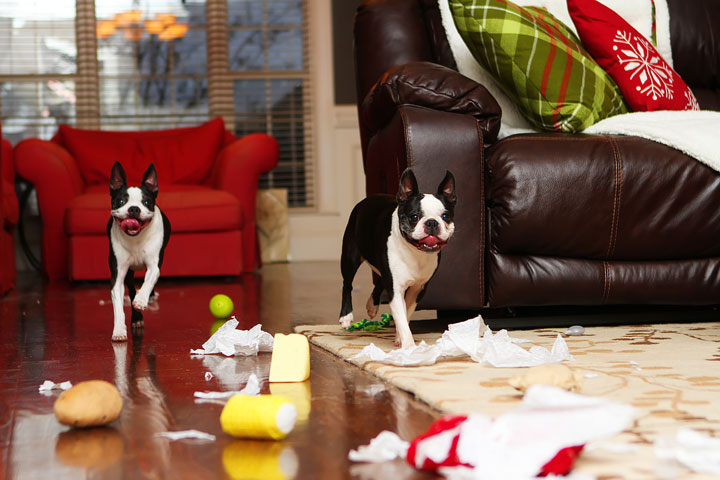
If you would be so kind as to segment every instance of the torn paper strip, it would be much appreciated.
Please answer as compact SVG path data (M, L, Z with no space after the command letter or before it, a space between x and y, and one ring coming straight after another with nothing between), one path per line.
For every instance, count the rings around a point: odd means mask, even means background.
M393 460L397 458L404 458L409 447L409 443L401 439L398 435L393 432L387 431L382 431L379 435L372 439L369 445L360 446L357 450L351 450L348 455L349 460L357 462L380 462Z
M269 333L262 331L260 324L256 325L249 330L237 330L236 328L240 323L233 317L225 323L202 345L202 349L196 349L190 350L190 353L195 355L222 354L228 356L248 356L255 355L259 352L271 352L273 345L273 337Z
M56 383L49 380L46 380L39 386L38 391L42 393L46 393L50 392L55 389L63 390L67 390L71 388L72 384L69 380L61 383Z
M675 438L659 438L655 444L655 452L657 457L667 460L675 460L697 473L704 473L720 475L720 439L712 437L688 428L682 428L677 431Z
M216 437L210 434L196 430L186 430L182 431L159 432L154 435L160 437L166 438L173 441L181 440L186 439L194 439L211 441L215 441Z
M431 365L437 362L438 358L442 355L441 349L435 345L429 346L423 341L418 345L404 349L396 349L386 353L381 349L372 343L363 348L359 353L348 360L358 360L362 362L373 361L398 366L416 366Z
M194 397L199 399L222 400L228 399L235 395L241 394L244 395L258 395L260 392L260 386L258 378L255 374L251 374L245 387L239 391L227 391L201 392L197 391L194 393Z

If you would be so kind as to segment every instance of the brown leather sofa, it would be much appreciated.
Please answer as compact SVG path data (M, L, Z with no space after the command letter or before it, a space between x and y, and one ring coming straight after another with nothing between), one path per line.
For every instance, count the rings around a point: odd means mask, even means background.
M720 303L720 176L714 171L677 150L638 137L550 133L517 135L497 141L501 108L484 87L458 73L441 24L436 0L367 0L358 7L354 26L357 93L367 193L395 193L400 173L408 166L415 168L421 188L430 191L447 168L456 175L458 199L455 237L443 252L441 264L420 307L445 312L497 307L583 305L711 305ZM720 2L716 0L668 0L671 17L671 34L675 68L694 91L702 109L720 110Z

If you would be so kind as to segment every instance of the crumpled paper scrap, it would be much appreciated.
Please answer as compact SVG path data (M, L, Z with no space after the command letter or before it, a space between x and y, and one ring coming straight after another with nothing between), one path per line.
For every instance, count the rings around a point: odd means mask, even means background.
M61 383L56 383L49 380L46 380L39 386L38 391L44 394L48 394L54 389L67 390L71 388L72 384L69 380Z
M225 400L230 398L235 395L241 394L246 395L258 395L260 392L260 386L258 378L255 374L251 374L248 379L246 386L241 391L209 391L203 392L197 391L193 394L195 398L207 400Z
M348 456L349 460L356 462L370 462L374 463L394 460L397 458L405 458L410 443L401 439L398 435L393 432L387 430L382 432L373 439L371 441L369 445L360 446L357 450L350 450Z
M508 368L517 367L527 367L573 360L565 341L559 333L551 350L540 346L532 346L529 351L517 345L528 341L510 337L506 330L501 330L494 334L485 324L481 315L469 320L449 325L447 329L434 345L428 345L423 342L419 345L404 349L396 349L386 353L372 343L348 360L374 361L397 366L416 366L431 365L441 358L468 355L476 362L486 362L496 367Z
M255 355L259 352L271 352L273 348L273 337L268 333L261 330L261 324L256 325L249 330L236 330L239 323L234 316L225 323L202 345L202 349L198 349L190 350L190 353L196 355L204 355L220 353L227 356L248 356Z
M688 428L679 428L674 438L662 437L655 442L655 452L657 457L667 460L675 460L697 473L704 473L720 475L720 439L712 437Z
M528 389L519 408L502 415L493 420L482 414L472 414L454 429L445 432L440 436L430 437L418 445L415 457L416 467L423 464L426 457L440 463L449 456L455 437L458 437L456 451L458 462L479 468L457 467L440 469L440 473L450 478L481 478L485 479L534 478L544 465L564 448L583 445L593 441L611 437L621 432L631 424L635 411L632 406L597 397L591 397L572 393L556 387L544 385L534 385Z
M215 441L216 437L214 435L203 432L197 430L191 429L192 430L160 432L154 434L156 435L154 436L166 438L173 441L181 440L186 439L194 439L211 441Z

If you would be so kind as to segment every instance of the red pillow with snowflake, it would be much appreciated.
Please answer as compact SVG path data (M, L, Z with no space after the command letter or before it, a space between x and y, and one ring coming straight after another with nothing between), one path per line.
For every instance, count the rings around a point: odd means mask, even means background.
M614 11L595 0L567 0L568 9L583 45L599 65L614 79L630 108L634 111L675 110L700 110L697 101L691 90L677 73L673 70L649 41Z

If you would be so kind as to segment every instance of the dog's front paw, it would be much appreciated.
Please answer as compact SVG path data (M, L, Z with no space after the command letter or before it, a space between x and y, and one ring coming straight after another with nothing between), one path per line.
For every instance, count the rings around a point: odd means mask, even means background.
M416 346L414 340L411 336L407 338L403 338L398 334L396 334L394 342L395 347L403 349L408 349Z
M147 308L148 304L148 303L147 299L142 298L138 295L132 303L133 308L139 311L143 311Z
M126 342L127 340L127 332L126 328L121 330L114 330L112 336L112 341L115 342Z
M347 329L350 327L353 322L353 313L351 312L346 315L339 318L339 322L342 328Z

